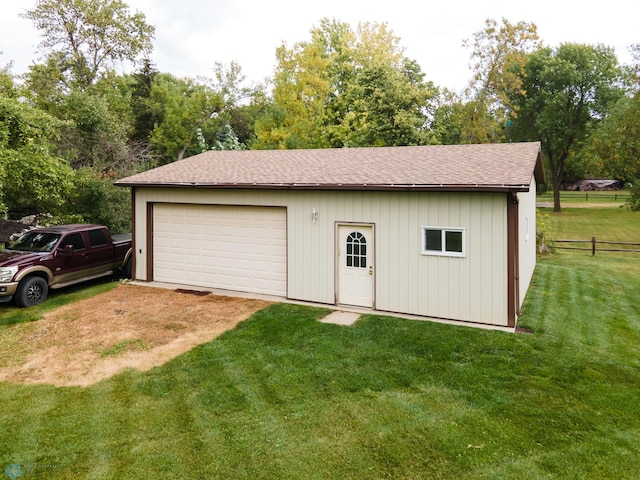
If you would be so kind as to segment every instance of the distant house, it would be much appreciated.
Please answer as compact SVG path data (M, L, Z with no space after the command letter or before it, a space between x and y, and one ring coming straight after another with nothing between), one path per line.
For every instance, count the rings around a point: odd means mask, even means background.
M604 191L621 190L624 186L622 181L611 179L586 179L570 182L566 182L561 185L563 191Z
M536 263L536 182L542 182L544 176L539 143L502 144L302 150L236 151L210 151L117 181L117 185L132 188L135 257L134 272L135 279L270 295L304 301L369 308L373 310L514 327Z

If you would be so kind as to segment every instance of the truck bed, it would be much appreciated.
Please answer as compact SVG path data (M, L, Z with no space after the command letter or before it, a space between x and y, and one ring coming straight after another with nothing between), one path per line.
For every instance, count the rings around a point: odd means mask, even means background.
M115 244L130 242L132 241L132 234L128 233L125 233L121 234L111 234L112 242Z

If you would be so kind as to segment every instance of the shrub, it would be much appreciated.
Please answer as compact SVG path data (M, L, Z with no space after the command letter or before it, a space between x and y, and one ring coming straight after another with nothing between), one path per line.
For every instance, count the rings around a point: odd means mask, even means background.
M538 210L536 213L536 222L537 226L536 237L536 241L538 253L545 254L550 254L554 252L553 240L551 238L551 225L549 215L545 213L543 214Z
M75 175L72 192L64 210L55 216L53 223L75 223L80 222L101 224L107 226L112 233L131 232L131 199L129 190L124 188L114 186L111 178L90 168L86 167L75 171Z

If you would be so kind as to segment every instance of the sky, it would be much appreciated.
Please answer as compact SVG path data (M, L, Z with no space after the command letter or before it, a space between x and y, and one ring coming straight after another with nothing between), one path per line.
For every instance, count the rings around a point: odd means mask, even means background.
M182 77L213 77L215 63L238 62L249 83L258 82L272 76L276 63L275 50L284 43L291 48L296 42L310 40L309 31L325 17L348 23L355 29L359 22L386 23L403 47L405 56L417 61L428 80L439 86L459 91L465 87L471 77L469 48L462 45L464 39L471 39L474 33L484 29L486 19L506 19L513 23L524 21L535 24L545 46L556 47L562 43L570 42L613 47L621 64L631 64L629 46L640 42L640 3L636 0L609 0L605 2L589 2L570 0L540 0L533 2L494 0L448 0L435 2L415 0L324 0L316 2L287 0L124 0L132 13L139 10L156 29L152 60L158 70ZM18 16L36 4L36 0L0 0L0 68L13 61L11 72L15 74L26 73L29 65L37 62L41 55L38 51L39 34L30 21Z

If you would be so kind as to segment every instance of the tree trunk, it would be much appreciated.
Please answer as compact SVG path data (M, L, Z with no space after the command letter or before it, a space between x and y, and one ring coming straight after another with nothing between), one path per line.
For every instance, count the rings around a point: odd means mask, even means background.
M553 209L554 213L561 213L560 192L561 183L554 178L553 179L552 183L553 185L553 194L554 204Z

